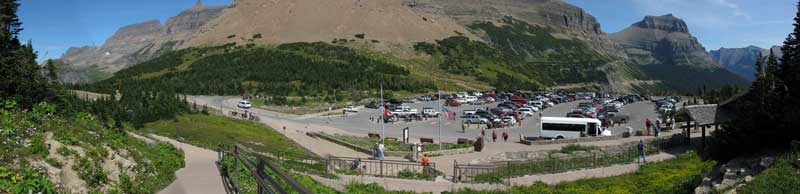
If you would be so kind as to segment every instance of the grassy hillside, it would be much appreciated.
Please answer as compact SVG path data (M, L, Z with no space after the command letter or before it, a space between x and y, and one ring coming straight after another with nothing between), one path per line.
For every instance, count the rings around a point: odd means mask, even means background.
M165 187L175 179L175 171L184 166L183 152L167 143L157 143L149 144L128 135L124 130L111 128L94 116L86 113L76 113L72 115L61 115L55 112L55 107L45 103L38 104L31 111L16 110L14 101L3 101L0 111L0 127L3 133L3 139L0 143L0 179L0 193L27 193L31 191L45 193L153 193Z
M580 40L555 37L550 29L536 26L508 17L496 24L491 22L479 22L468 25L469 29L483 35L486 42L471 40L462 36L451 37L431 43L417 43L414 48L418 51L433 55L440 68L450 73L477 77L478 80L486 82L499 89L539 89L543 87L565 84L587 82L605 82L605 74L599 68L614 59L597 53Z
M245 91L262 93L268 95L287 95L308 96L341 95L353 91L376 90L382 82L387 90L418 92L433 90L434 84L430 81L411 78L408 70L398 65L364 55L351 48L323 43L292 43L274 47L236 46L232 44L217 47L191 48L167 53L152 60L118 72L111 78L97 83L82 87L93 91L110 92L120 87L138 87L144 90L167 89L186 94L237 95Z

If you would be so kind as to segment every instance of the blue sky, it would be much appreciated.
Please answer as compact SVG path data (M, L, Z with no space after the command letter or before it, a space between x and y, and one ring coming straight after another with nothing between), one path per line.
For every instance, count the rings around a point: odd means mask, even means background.
M796 12L796 0L565 0L583 8L598 19L604 31L610 33L619 31L642 19L646 15L662 15L671 13L687 22L691 31L708 50L724 47L732 48L754 45L762 48L780 44L792 28L792 20ZM23 23L22 40L32 40L41 60L49 58L57 58L70 47L88 45L100 45L118 29L123 26L151 19L158 19L163 23L170 17L193 5L196 0L22 0L19 14ZM228 5L232 0L203 0L204 4L217 5Z
M24 29L21 33L20 38L25 41L29 40L33 42L34 48L38 51L40 60L51 58L59 58L69 47L89 45L100 45L118 29L124 26L152 19L157 19L164 23L169 18L194 5L197 0L21 0L21 6L18 14L23 24ZM201 0L205 5L228 5L232 0Z
M647 15L664 15L670 13L686 22L689 28L690 33L696 37L704 45L707 50L714 50L721 47L732 48L744 47L752 45L764 48L774 45L780 45L792 29L793 19L797 10L797 0L565 0L582 8L597 18L603 30L609 33L618 32L641 20Z

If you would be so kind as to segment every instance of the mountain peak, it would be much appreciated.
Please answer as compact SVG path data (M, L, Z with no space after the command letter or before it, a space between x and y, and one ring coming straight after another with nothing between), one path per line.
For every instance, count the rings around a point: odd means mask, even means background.
M647 29L656 29L671 32L677 32L688 33L688 27L684 21L676 17L671 14L660 16L647 16L641 21L632 25L634 26Z

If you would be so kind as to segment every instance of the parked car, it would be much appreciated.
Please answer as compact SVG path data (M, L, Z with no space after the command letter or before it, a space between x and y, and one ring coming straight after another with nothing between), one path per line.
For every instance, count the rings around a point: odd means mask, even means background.
M610 120L612 124L615 123L626 123L630 120L630 116L626 114L616 113L608 113L600 116L602 117L597 118L604 121Z
M419 114L418 110L407 106L397 106L397 108L391 111L393 114L398 116L399 117L403 118L409 116L413 116L411 117L418 116Z
M380 108L380 102L376 101L372 101L365 105L366 108L376 109Z
M493 120L498 118L498 116L488 111L480 110L478 111L474 114L490 120Z
M513 116L505 116L501 118L501 122L506 123L509 125L515 125L517 121Z
M245 100L240 101L237 105L237 107L241 108L248 109L252 107L252 105L249 101Z
M345 112L359 112L359 109L357 107L351 106L346 106L344 109Z
M445 102L445 105L454 107L461 106L462 103L457 100L451 99L450 99Z
M438 117L440 113L433 108L429 107L425 107L424 109L423 107L422 115L428 117Z
M477 110L463 110L463 115L473 115L477 113Z
M489 122L489 119L487 119L477 115L467 115L463 117L465 123L474 124L484 124Z
M516 112L529 116L533 116L535 111L534 111L530 108L525 107L521 108L518 108Z

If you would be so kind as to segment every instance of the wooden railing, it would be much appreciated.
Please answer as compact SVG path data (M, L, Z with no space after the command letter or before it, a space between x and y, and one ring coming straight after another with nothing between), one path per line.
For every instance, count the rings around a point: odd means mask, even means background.
M286 194L292 191L301 194L311 194L311 192L301 184L295 180L275 164L263 156L248 148L237 144L230 150L226 150L222 145L218 149L218 159L217 164L220 170L223 183L228 194L236 194L243 193L241 188L239 172L243 171L239 168L243 168L250 174L246 177L251 177L255 180L256 186L256 190L258 194ZM230 163L224 159L233 160L233 164L228 164Z

